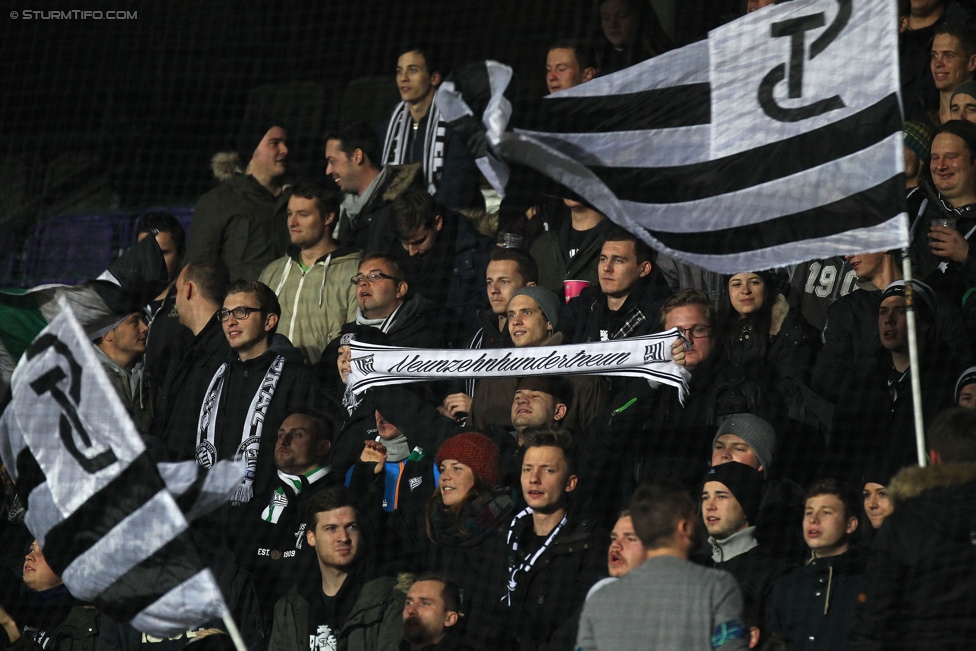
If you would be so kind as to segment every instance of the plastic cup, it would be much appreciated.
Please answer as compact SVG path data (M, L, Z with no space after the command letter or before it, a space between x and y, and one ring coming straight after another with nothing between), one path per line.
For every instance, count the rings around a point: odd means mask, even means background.
M500 232L497 237L497 245L503 248L517 249L521 247L523 240L523 235L505 232Z
M943 217L941 218L932 219L930 223L931 226L939 226L948 228L955 229L957 224L957 219L953 218L947 218Z
M564 288L565 302L568 303L573 298L579 295L581 291L590 285L590 282L583 280L564 280Z

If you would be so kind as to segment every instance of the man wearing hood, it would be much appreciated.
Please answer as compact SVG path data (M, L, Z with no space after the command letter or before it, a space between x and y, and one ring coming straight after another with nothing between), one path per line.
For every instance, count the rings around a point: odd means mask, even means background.
M232 159L230 174L220 185L202 196L196 206L186 256L187 262L217 257L227 265L231 278L256 279L267 264L283 253L287 245L285 218L288 194L284 181L288 156L287 134L280 121L262 120L245 128L237 149L239 156L249 156L249 161L242 173L237 159Z
M273 289L278 297L282 310L279 328L292 344L303 352L311 364L317 363L325 347L338 335L343 324L355 318L356 312L355 287L349 282L358 268L360 252L350 247L340 247L332 234L339 212L342 195L331 182L298 182L294 187L288 202L288 228L291 245L286 255L266 266L259 279Z

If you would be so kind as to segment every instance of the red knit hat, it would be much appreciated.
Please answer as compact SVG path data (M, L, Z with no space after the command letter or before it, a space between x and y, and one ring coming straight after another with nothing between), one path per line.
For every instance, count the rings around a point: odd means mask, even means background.
M497 445L484 435L474 432L467 432L449 438L441 445L435 457L435 462L439 464L446 459L456 460L469 467L490 486L496 486L501 482L500 455Z

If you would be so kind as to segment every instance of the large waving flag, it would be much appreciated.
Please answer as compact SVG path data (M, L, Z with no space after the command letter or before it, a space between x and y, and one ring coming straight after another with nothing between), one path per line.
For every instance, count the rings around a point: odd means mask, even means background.
M18 360L41 330L59 314L63 305L69 305L87 334L96 336L112 328L127 315L140 310L166 287L168 279L165 261L154 237L146 237L127 251L96 279L77 285L48 284L27 290L0 290L0 400L3 395Z
M65 306L28 348L11 378L12 399L0 419L0 455L27 506L25 523L42 546L47 561L76 598L91 602L116 621L131 621L134 627L151 635L168 637L228 612L214 578L198 557L188 532L187 516L193 518L227 500L243 476L239 464L219 464L204 474L195 469L196 463L154 465L69 305Z
M778 266L834 255L908 246L908 236L904 205L902 125L897 48L897 3L878 0L797 0L759 10L711 32L707 39L618 72L540 99L512 104L504 95L512 71L496 61L468 69L442 85L435 99L440 112L469 143L486 177L502 192L508 174L501 158L528 165L566 186L615 221L668 255L724 274ZM480 139L471 131L474 124L484 132Z

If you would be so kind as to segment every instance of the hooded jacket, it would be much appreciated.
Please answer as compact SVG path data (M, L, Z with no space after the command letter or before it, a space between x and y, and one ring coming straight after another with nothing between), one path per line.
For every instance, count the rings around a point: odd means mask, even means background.
M561 298L564 294L563 281L569 279L584 280L593 285L598 285L597 263L605 238L606 233L613 224L609 219L605 219L588 231L586 238L573 258L566 261L564 253L569 245L569 231L571 227L571 220L564 222L558 233L548 230L533 242L530 253L537 263L539 270L539 285L551 290Z
M886 519L873 543L861 602L857 610L850 648L857 651L903 650L924 651L958 651L972 648L976 633L974 598L976 592L976 514L976 463L958 463L902 470L889 484L889 494L895 504L895 512Z
M658 320L660 308L671 292L663 277L655 268L648 275L638 278L620 309L613 311L608 309L607 297L598 284L585 288L578 297L570 300L561 311L559 319L559 330L564 333L570 343L579 343L633 337L649 334L659 330Z
M227 265L231 279L257 279L266 265L285 252L287 244L286 210L290 192L286 188L276 198L252 176L238 172L201 197L196 205L184 262L218 258Z
M395 239L393 230L390 203L405 190L411 187L425 189L426 185L420 164L385 165L373 182L374 187L367 188L363 195L347 195L342 203L336 239L342 247L353 247L366 252L379 251L389 251Z
M282 311L277 331L286 336L294 346L301 350L312 364L317 363L328 343L338 336L343 324L355 319L357 309L356 288L349 280L357 274L360 257L359 251L348 248L340 248L320 258L306 271L302 271L300 260L300 249L291 246L287 255L274 261L263 270L259 280L269 286L278 296Z

